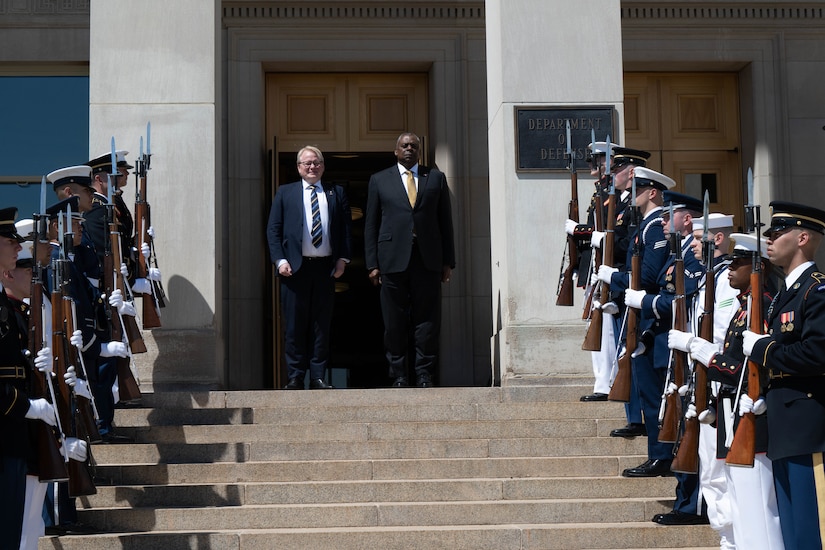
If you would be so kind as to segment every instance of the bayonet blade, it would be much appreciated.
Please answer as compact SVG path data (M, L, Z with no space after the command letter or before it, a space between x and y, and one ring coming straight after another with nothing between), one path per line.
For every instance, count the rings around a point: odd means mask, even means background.
M572 155L571 136L571 132L570 121L568 118L566 121L566 141L567 153L570 157L572 163Z
M605 170L605 176L610 175L611 159L611 144L610 135L607 135L606 140L607 144L606 147Z
M755 202L754 201L754 184L752 168L749 167L748 171L747 180L748 206L754 206Z
M704 225L703 240L708 242L709 232L709 193L706 189L704 195L704 200L703 217Z

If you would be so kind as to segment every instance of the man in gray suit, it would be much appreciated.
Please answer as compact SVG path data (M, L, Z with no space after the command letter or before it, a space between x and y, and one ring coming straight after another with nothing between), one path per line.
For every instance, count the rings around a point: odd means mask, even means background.
M370 178L365 224L365 260L370 279L374 285L381 285L381 306L385 329L385 346L393 388L409 386L407 355L411 327L415 344L414 368L417 387L431 387L437 363L440 327L441 283L448 282L455 263L455 254L449 190L445 175L439 170L419 165L420 140L414 133L403 133L398 139L394 153L398 161L396 165L375 174Z

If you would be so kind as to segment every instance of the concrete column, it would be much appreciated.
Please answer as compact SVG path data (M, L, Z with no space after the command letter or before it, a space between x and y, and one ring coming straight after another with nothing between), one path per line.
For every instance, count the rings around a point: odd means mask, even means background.
M520 105L554 107L615 105L615 133L622 129L623 97L620 0L583 0L573 3L562 0L523 0L519 2L486 1L487 34L489 147L490 187L493 330L492 354L503 381L514 376L590 373L590 354L579 350L586 329L581 319L582 292L577 290L575 307L556 307L555 296L565 241L564 226L570 194L568 173L516 173L516 153L515 108ZM582 217L594 187L586 169L580 163L579 192ZM613 142L623 142L618 136L611 136Z
M222 172L220 42L220 0L143 0L137 3L127 0L96 0L90 3L90 155L95 156L109 150L112 135L118 149L127 149L132 165L139 154L140 136L146 137L147 122L151 122L151 169L149 173L147 197L152 209L152 224L156 231L156 248L169 302L162 312L163 328L143 332L150 352L136 356L143 382L157 384L179 382L217 384L224 382L221 334L221 222L218 184ZM131 177L123 194L128 206L134 203L135 181Z

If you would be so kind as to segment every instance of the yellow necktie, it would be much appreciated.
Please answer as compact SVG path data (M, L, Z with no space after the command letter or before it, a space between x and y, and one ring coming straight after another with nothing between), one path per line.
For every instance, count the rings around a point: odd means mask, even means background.
M408 197L411 206L414 207L417 197L417 191L412 171L405 171L406 177L406 185Z

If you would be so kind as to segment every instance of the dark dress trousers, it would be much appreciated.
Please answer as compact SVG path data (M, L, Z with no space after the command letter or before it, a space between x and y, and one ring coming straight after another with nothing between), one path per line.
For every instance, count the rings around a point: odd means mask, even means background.
M385 330L385 346L389 364L389 374L391 379L407 377L406 358L409 340L409 326L413 327L415 346L415 372L417 376L432 376L436 366L440 328L441 276L444 266L455 267L455 253L449 191L446 178L442 171L418 165L418 192L414 207L410 205L398 164L372 175L369 184L367 207L365 215L365 259L368 272L378 267L381 275L381 304Z
M287 259L294 273L289 277L281 277L281 301L284 320L285 357L289 378L303 377L308 369L311 379L323 379L329 358L330 331L334 299L334 280L332 273L338 259L351 257L350 242L351 213L346 194L341 186L322 184L327 203L329 224L328 233L323 235L323 239L330 239L332 254L328 257L313 259L303 257L302 242L306 220L303 198L305 191L303 182L300 181L280 186L272 204L267 229L267 235L272 263L277 264L279 260Z

